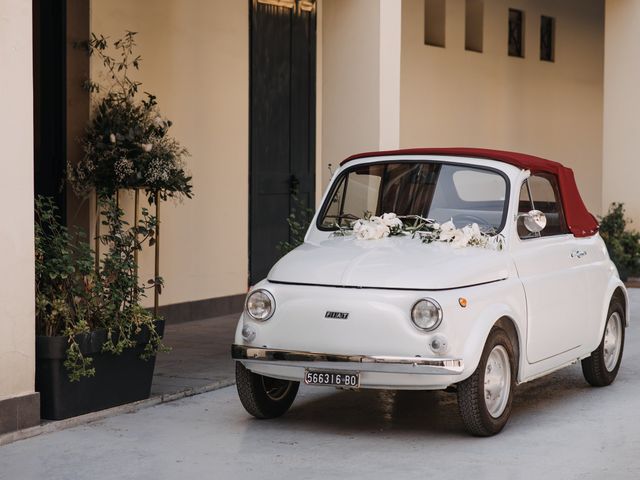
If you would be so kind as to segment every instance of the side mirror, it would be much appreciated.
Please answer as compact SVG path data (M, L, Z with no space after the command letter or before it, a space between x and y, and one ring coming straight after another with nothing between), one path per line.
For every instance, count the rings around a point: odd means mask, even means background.
M523 218L523 222L525 227L529 232L534 233L539 233L546 227L547 221L545 214L539 210L532 210L527 213L521 214L517 217Z

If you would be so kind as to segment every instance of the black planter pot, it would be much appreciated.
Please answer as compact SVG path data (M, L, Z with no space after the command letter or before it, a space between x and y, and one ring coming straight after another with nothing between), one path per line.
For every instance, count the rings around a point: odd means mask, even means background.
M141 333L138 337L136 346L125 350L120 356L102 352L102 347L106 339L106 333L103 329L78 337L81 351L92 358L96 374L92 377L84 377L75 382L69 381L68 373L64 365L67 347L67 338L59 336L53 337L40 336L36 337L36 391L40 392L41 404L41 417L45 419L59 420L144 399L149 398L155 363L155 356L146 361L140 358L149 339L148 332ZM156 326L158 333L162 336L164 332L164 321L157 321Z

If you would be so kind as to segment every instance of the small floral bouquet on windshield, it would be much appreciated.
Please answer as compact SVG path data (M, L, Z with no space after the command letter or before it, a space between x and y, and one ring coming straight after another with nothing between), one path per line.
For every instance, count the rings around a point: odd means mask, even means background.
M404 226L402 220L394 213L385 213L381 216L373 216L370 212L366 212L364 218L357 220L352 223L351 229L356 239L364 240L379 239L389 236L402 235Z
M435 220L415 215L399 216L394 213L385 213L380 216L375 216L366 211L364 217L353 222L349 228L336 225L338 229L333 235L340 236L352 235L358 240L375 240L393 236L408 236L420 238L423 243L441 242L450 244L455 248L471 246L486 248L502 251L504 240L503 236L493 231L482 231L477 223L473 223L458 229L452 220L439 224Z

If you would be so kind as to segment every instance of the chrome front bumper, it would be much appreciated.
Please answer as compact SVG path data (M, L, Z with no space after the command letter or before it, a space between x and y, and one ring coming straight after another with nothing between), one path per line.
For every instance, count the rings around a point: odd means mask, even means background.
M342 370L407 374L450 375L460 375L464 369L464 363L463 359L390 356L348 355L308 352L252 347L234 344L231 348L232 358L236 360L259 363L297 367L338 369Z

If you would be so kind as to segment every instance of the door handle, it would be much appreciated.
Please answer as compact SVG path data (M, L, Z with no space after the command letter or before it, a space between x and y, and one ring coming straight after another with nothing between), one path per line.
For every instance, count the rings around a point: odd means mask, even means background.
M587 252L584 250L575 250L571 252L571 257L574 258L581 258L587 255Z

